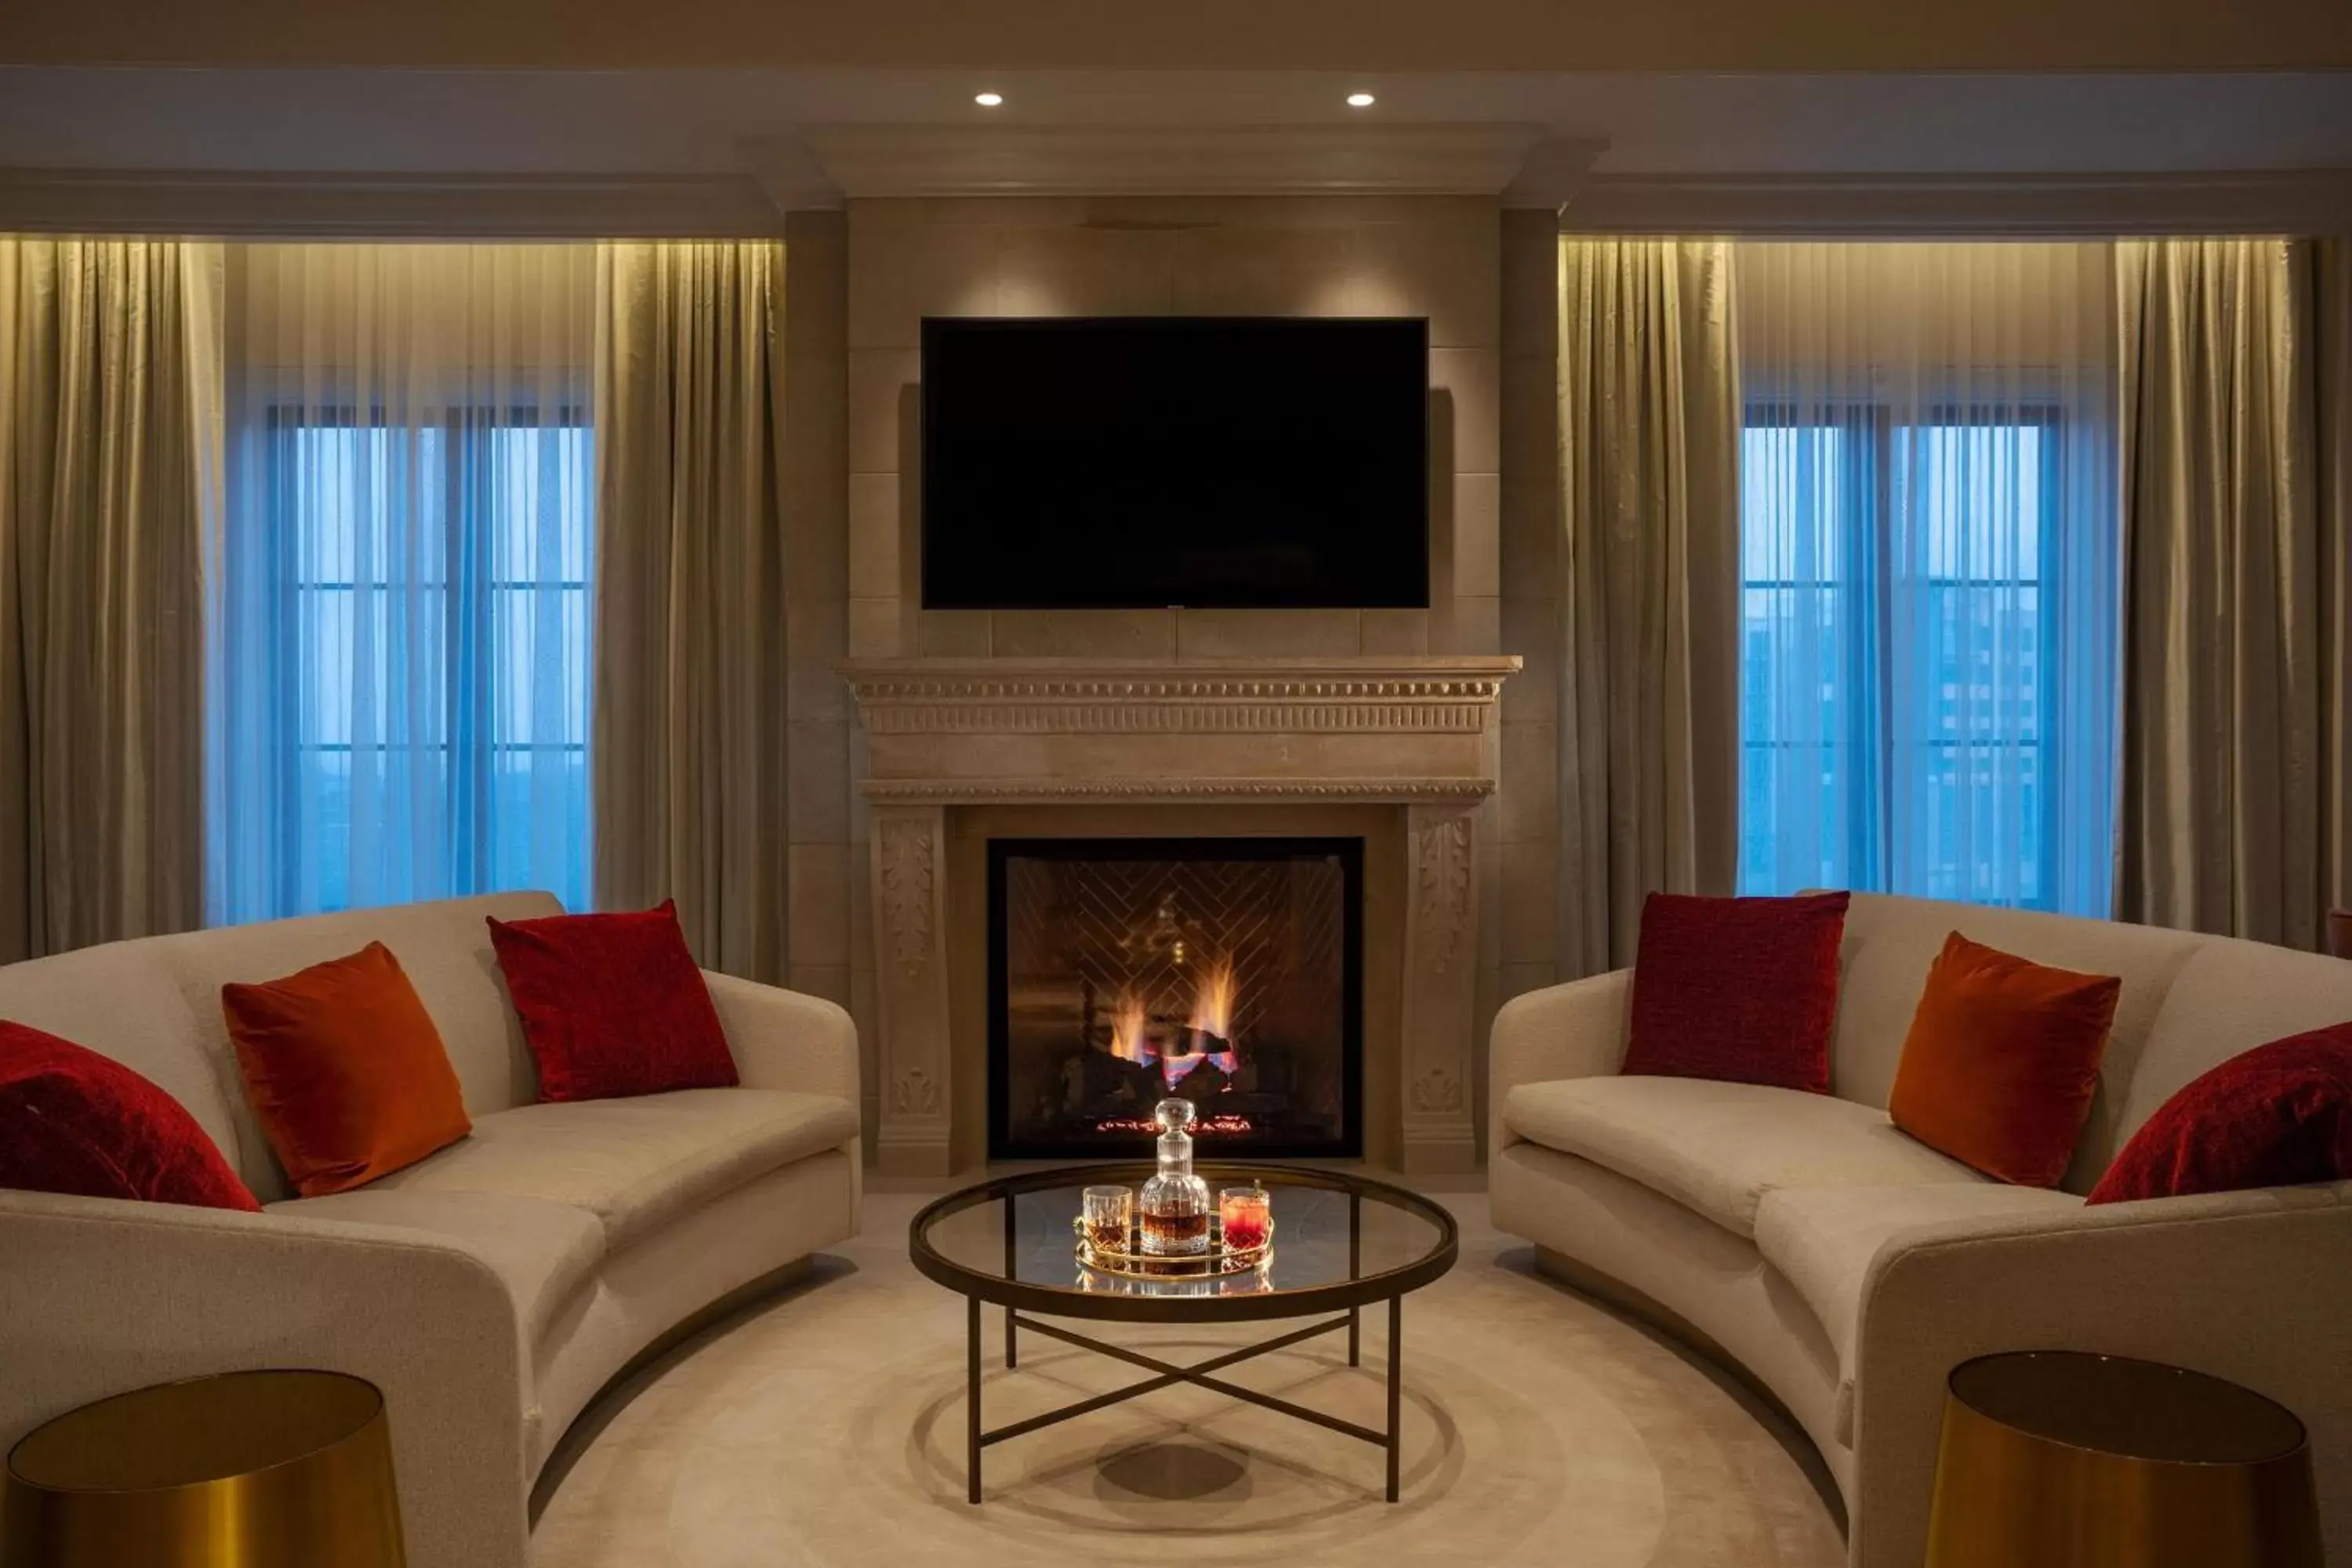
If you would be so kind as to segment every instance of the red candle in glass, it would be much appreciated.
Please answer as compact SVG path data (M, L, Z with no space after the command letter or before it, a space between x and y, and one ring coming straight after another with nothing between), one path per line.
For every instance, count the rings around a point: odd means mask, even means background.
M1220 1212L1224 1247L1241 1251L1265 1246L1270 1232L1270 1197L1262 1187L1225 1189L1220 1195Z

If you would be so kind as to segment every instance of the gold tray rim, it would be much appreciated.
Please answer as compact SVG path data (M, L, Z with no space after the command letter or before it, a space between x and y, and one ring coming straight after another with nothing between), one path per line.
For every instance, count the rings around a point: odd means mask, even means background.
M1116 1277L1153 1280L1173 1280L1225 1278L1264 1268L1273 1256L1275 1224L1269 1217L1265 1240L1252 1248L1233 1248L1223 1245L1221 1221L1211 1215L1218 1228L1214 1248L1209 1252L1181 1258L1145 1254L1139 1249L1112 1252L1097 1248L1088 1237L1083 1214L1072 1217L1076 1260L1085 1268ZM1129 1226L1130 1238L1138 1234L1138 1226Z

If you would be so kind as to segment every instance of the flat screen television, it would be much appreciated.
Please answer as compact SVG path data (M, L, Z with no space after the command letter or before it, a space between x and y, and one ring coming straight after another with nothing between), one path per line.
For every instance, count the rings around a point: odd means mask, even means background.
M1416 319L1242 318L929 319L922 323L922 598L926 607L952 609L1193 607L1425 607L1429 600L1427 321Z

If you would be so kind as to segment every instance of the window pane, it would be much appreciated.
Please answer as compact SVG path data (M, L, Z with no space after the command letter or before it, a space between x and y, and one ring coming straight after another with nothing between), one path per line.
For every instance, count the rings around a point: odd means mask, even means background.
M1848 844L1839 818L1845 808L1846 706L1851 696L1842 674L1852 601L1844 586L1852 552L1842 533L1852 435L1838 425L1751 424L1743 433L1741 515L1743 560L1741 844L1739 884L1748 892L1844 883Z
M287 529L292 641L278 652L293 796L283 810L303 826L272 913L523 887L547 887L574 908L588 903L589 563L593 458L590 431L576 425L541 426L530 411L453 410L414 429L369 427L356 422L300 425L273 446L272 512Z
M1743 433L1741 494L1743 578L1748 582L1828 581L1839 575L1837 521L1843 511L1842 476L1846 432L1832 425L1750 425Z
M2053 886L2043 756L2051 638L2042 584L2053 437L2049 421L1900 425L1869 405L1826 410L1822 424L1790 425L1779 408L1757 406L1742 442L1742 891L1778 893L1810 885L1851 886L1944 898L2030 904L2045 901Z
M1895 451L1895 491L1914 510L1895 555L1909 572L1938 578L2029 580L2040 577L2045 429L2038 424L1916 426L1904 432Z

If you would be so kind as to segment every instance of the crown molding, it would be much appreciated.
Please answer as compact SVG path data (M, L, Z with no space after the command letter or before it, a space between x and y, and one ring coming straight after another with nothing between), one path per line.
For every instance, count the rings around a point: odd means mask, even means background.
M782 234L783 210L752 175L633 175L340 174L111 170L0 169L0 230L248 237L578 238L711 237L758 237Z
M839 209L845 194L806 142L794 136L742 139L736 144L741 160L774 207L780 211Z
M1560 216L1563 232L1717 234L1756 236L2010 237L2184 233L2352 233L2352 169L2180 174L1593 174L1571 194Z
M1498 195L1512 186L1538 148L1549 148L1540 173L1543 182L1558 184L1560 166L1589 167L1601 144L1554 142L1539 125L1514 123L1329 126L978 126L961 124L818 124L803 127L797 142L834 190L850 198L1003 195L1069 196L1344 194ZM749 154L760 164L777 153L777 143L762 143ZM785 184L804 188L804 173L791 173Z
M1609 148L1606 140L1547 137L1531 147L1515 176L1502 193L1502 205L1510 208L1549 208L1556 211L1571 202L1589 182L1594 163Z

